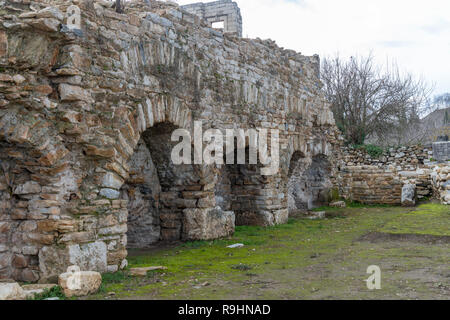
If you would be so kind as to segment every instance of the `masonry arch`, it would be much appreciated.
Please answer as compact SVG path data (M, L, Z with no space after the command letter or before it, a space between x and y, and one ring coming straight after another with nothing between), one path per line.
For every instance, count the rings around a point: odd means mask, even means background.
M284 193L278 191L282 188L282 181L280 173L273 176L267 176L263 175L261 170L264 167L259 160L259 154L257 163L251 165L248 139L246 139L245 158L245 163L241 164L238 163L236 143L233 152L230 156L234 158L234 163L221 166L218 171L215 192L216 203L224 209L233 211L236 217L236 225L272 226L273 225L286 222L287 218L286 208L284 204ZM227 154L224 158L224 163L226 163Z
M184 209L195 209L200 206L206 209L213 208L214 204L211 200L211 195L203 190L205 185L200 167L196 165L174 165L171 159L171 150L178 142L171 142L171 134L178 128L170 122L161 122L145 130L142 134L134 153L129 161L129 171L130 177L121 188L122 198L128 201L128 248L143 248L148 247L159 241L178 241L187 239L186 227L184 223Z
M298 210L310 210L324 205L328 205L330 201L332 185L331 180L331 172L332 170L330 162L327 156L323 154L318 154L308 159L302 152L298 151L292 155L290 162L287 182L288 206L290 212Z

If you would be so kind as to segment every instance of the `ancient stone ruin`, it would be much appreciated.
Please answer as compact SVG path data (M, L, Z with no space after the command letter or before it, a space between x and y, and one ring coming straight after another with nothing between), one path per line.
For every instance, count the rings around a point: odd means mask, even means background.
M242 37L242 17L237 3L230 0L222 0L206 3L197 3L181 6L182 9L198 16L213 27L217 24L222 29L224 33L231 33L237 35L238 37Z
M415 186L413 192L417 200L436 198L444 204L450 204L450 161L436 161L436 147L434 142L433 146L415 146L392 148L377 157L371 157L367 152L353 148L342 148L342 159L339 163L338 184L340 195L349 200L369 204L409 205L409 201L403 202L407 194L411 193L411 186Z
M123 14L116 13L110 2L85 0L25 1L2 0L0 39L0 277L32 282L53 280L69 266L78 265L82 270L115 271L126 266L127 248L143 248L162 241L212 239L232 235L235 225L269 226L287 222L291 194L293 206L317 202L312 197L323 198L334 176L340 140L331 112L320 90L318 56L307 57L293 51L280 49L273 41L241 39L240 19L235 3L219 2L211 12L205 4L207 22L172 3L152 1L127 2ZM274 175L261 175L262 164L220 165L174 165L170 158L172 147L171 134L176 127L193 131L195 121L202 121L203 129L278 129L280 138L280 170ZM309 195L294 191L290 179L301 180L304 175L306 184L316 188ZM216 17L227 17L224 34L211 27L210 12ZM325 181L316 181L311 177L320 170Z
M342 152L342 141L327 102L322 94L319 76L320 58L279 48L273 41L242 39L241 18L236 3L225 1L181 7L170 2L146 1L128 1L122 14L115 12L111 2L86 0L1 0L0 50L0 277L30 282L53 281L71 265L76 265L85 271L114 272L127 266L127 248L146 248L164 241L205 240L231 236L236 225L270 226L287 222L289 211L310 209L328 203L339 193L345 198L367 202L400 203L403 182L396 169L386 173L386 167L369 162L370 168L353 153ZM280 165L275 174L264 175L262 162L229 165L211 164L192 164L174 165L170 155L177 142L172 141L172 133L179 128L186 129L193 138L198 121L201 131L235 129L279 130ZM423 188L447 201L449 173L448 166L420 173L420 158L413 168L420 177L409 179L403 183L420 185L422 175L431 183ZM223 33L213 27L214 21L225 21ZM251 148L248 138L245 147Z

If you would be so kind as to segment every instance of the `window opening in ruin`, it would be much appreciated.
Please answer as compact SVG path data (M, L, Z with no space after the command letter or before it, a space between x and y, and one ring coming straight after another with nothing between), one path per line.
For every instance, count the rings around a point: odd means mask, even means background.
M212 28L217 29L223 29L221 30L225 29L225 23L224 21L221 21L217 22L213 22L212 24Z

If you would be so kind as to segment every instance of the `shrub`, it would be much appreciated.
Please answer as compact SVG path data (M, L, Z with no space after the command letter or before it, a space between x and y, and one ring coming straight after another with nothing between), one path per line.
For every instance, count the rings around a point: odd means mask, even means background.
M377 158L381 156L382 155L384 150L380 147L375 145L369 144L367 145L354 145L353 147L357 149L365 150L372 158Z
M34 300L44 300L48 298L52 298L56 297L60 299L61 300L66 300L66 297L61 287L59 286L55 286L49 289L43 289L45 290L41 293L33 295L35 296L31 299Z

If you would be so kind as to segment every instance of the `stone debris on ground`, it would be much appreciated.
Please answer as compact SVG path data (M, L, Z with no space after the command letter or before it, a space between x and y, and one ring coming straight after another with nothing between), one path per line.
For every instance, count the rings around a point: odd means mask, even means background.
M20 284L12 280L5 280L0 283L0 300L21 300L32 299L37 294L42 294L46 289L50 289L56 286L55 284L26 284L21 286Z
M415 206L416 202L416 186L413 184L405 184L402 189L401 201L402 205L403 206L407 207L411 207Z
M57 285L53 284L31 284L27 285L23 285L22 287L25 293L27 299L28 298L32 298L37 294L43 294L46 289L49 290L55 287Z
M340 208L344 208L346 207L346 203L343 201L337 201L330 203L329 207L330 206L331 207Z
M154 266L150 267L132 268L129 271L131 276L146 276L149 271L163 270L167 270L169 268L162 266Z
M26 295L25 292L20 285L16 282L0 282L0 300L22 300L26 299Z
M60 275L59 278L59 284L63 290L66 297L76 297L85 296L96 293L100 287L102 282L102 277L99 272L91 271L81 271L79 266L72 266L67 269L67 272Z
M324 211L316 212L312 211L314 212L310 212L307 218L313 220L320 219L324 219L326 216L326 212Z
M235 244L227 246L227 248L231 248L231 249L244 247L244 244L238 243L239 244Z

